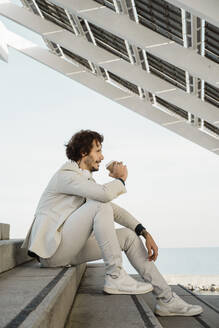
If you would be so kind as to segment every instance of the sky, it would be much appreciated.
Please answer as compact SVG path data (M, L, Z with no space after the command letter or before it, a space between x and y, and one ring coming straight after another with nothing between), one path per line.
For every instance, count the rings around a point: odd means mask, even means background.
M102 184L112 180L105 168L105 164L112 159L122 161L128 167L128 178L126 182L127 192L113 201L127 210L146 227L160 247L219 247L218 233L219 229L218 197L219 193L219 156L197 145L120 105L12 49L9 49L9 64L0 61L0 111L1 115L0 126L1 135L0 142L1 155L0 172L0 202L1 206L0 222L11 224L11 238L24 238L32 222L35 209L41 195L49 180L55 172L66 160L64 144L70 139L72 135L82 129L92 129L104 135L103 150L104 159L98 172L93 173L94 180ZM40 37L1 17L0 20L11 30L45 47Z

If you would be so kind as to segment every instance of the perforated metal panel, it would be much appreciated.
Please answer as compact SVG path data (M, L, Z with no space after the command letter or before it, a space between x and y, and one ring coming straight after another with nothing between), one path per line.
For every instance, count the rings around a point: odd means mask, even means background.
M184 110L178 107L173 104L172 104L157 96L156 97L156 101L163 106L175 114L176 114L181 117L185 119L188 119L188 112L187 112Z
M65 12L62 7L57 6L46 0L35 0L38 7L42 13L45 19L46 19L72 32L73 32L73 29Z
M120 84L128 89L133 92L139 95L138 88L138 86L124 79L123 79L120 77L110 72L108 72L110 78Z
M150 69L150 71L154 74L176 86L186 91L186 78L185 71L155 56L149 53L147 53L147 57Z
M94 1L105 6L109 8L110 9L111 9L115 11L115 7L113 1L114 0L96 0Z
M218 108L219 108L219 88L217 88L213 86L206 82L205 85L205 100Z
M183 45L182 24L181 13L181 9L168 3L168 2L161 0L135 0L135 4L139 19L139 23L155 31L160 34L165 36L174 41L182 45Z
M75 62L76 62L90 70L91 70L91 65L90 67L89 61L82 57L62 47L61 48L64 54L74 61Z
M207 22L206 21L205 30L205 56L217 63L219 64L219 28Z
M218 128L215 126L211 124L206 121L204 121L204 127L205 127L210 131L217 135L218 137L219 135L219 128Z
M129 61L129 58L127 50L125 45L125 41L121 38L97 26L91 23L89 23L89 25L95 39L97 45L102 48L124 59L124 60Z

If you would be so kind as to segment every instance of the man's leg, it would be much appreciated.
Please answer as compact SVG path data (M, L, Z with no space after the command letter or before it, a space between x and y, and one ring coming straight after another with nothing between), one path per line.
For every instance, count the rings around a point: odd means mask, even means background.
M141 276L144 280L151 283L153 287L153 293L157 298L161 298L167 301L171 299L172 295L172 291L170 287L166 281L157 268L154 262L148 260L148 253L140 237L137 236L136 233L129 229L125 228L124 229L120 229L119 238L120 245L124 245L123 248L129 260L132 265Z
M155 314L162 316L173 316L177 315L186 316L193 316L199 314L203 312L202 306L190 304L182 300L177 294L173 292L163 277L160 273L153 261L148 261L148 254L141 239L134 232L129 229L121 229L119 240L122 245L123 245L125 252L131 263L140 274L144 280L150 282L154 288L152 292L153 292L157 299L157 302L155 308Z
M165 280L158 270L154 262L147 261L148 254L143 244L141 239L137 236L135 232L127 228L116 229L116 233L120 246L121 250L125 251L126 254L130 262L136 270L141 276L145 281L150 282L153 286L153 294L158 298L162 298L168 301L172 296L172 292L170 287ZM72 264L80 264L85 262L97 260L102 258L101 251L93 233L84 246L81 250L72 260Z
M93 231L101 252L101 256L104 260L107 274L119 275L122 265L122 259L120 246L116 234L114 226L113 210L109 203L104 203L92 200L89 200L72 214L65 222L62 229L62 237L61 242L55 254L51 258L47 259L48 266L59 266L73 263L76 256L81 251L92 232Z
M122 267L122 259L120 247L114 226L114 222L113 211L110 203L103 203L91 200L82 206L67 219L62 228L62 237L60 245L54 255L46 260L40 259L43 266L54 267L70 264L80 264L75 260L82 250L93 230L96 242L95 249L100 251L98 258L103 258L105 265L106 273L104 287L104 292L111 294L143 294L151 291L153 288L151 284L139 282L130 277Z

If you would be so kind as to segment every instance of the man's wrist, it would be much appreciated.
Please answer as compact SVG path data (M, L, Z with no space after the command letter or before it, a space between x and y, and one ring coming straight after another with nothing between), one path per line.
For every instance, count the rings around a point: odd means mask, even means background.
M138 236L143 234L141 233L144 231L146 231L147 232L145 227L141 224L139 224L135 227L135 231Z
M119 179L125 186L125 181L121 178L116 178Z

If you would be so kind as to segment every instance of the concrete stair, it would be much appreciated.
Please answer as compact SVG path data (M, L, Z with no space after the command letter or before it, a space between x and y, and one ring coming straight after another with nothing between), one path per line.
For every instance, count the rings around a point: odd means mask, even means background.
M13 268L18 265L28 261L33 260L26 254L25 250L20 248L21 245L23 241L22 239L11 239L10 241L10 224L0 223L0 273L1 273L8 270Z
M102 263L83 264L71 267L48 268L42 267L40 263L26 256L23 249L19 248L23 240L0 240L1 271L0 276L0 328L87 328L117 327L138 328L207 328L219 328L219 296L199 296L179 285L172 285L173 290L188 303L202 305L204 310L201 315L194 317L158 317L154 315L155 299L152 293L141 295L107 295L103 293L104 277L104 267ZM138 280L143 280L137 275L132 275ZM9 237L9 233L3 234L4 237Z
M0 224L0 240L8 240L9 238L10 230L10 226L9 224L1 223Z
M44 268L37 261L26 255L25 250L20 248L23 241L22 239L9 239L10 225L0 224L0 234L1 238L0 243L0 328L13 328L17 327L22 328L63 328L74 300L75 295L86 267L86 263L84 264L72 267Z
M32 260L32 258L27 255L24 249L21 249L20 247L23 241L22 239L13 239L9 240L0 240L0 273L1 273L8 270L13 268L16 266L28 261Z
M101 263L88 263L87 268L75 298L74 304L66 322L65 328L115 328L204 328L219 328L219 295L212 296L208 295L198 295L188 290L180 285L171 285L172 290L184 300L191 304L201 305L204 311L202 314L192 317L177 316L163 317L156 316L154 313L156 300L152 292L139 295L108 295L103 293L104 275L104 265ZM132 277L142 282L142 278L138 275L132 275Z
M154 297L151 293L140 295L108 295L103 292L104 278L104 267L103 263L89 263L86 270L76 296L72 310L66 322L66 328L104 328L102 327L111 328L162 328L162 326L153 312L153 308L150 303L154 303ZM138 275L134 276L137 280L142 281ZM173 328L178 328L177 326Z
M68 268L42 268L38 262L34 260L19 266L0 275L0 328L16 328L14 327L25 328L60 328L64 327L66 319L70 310L78 287L82 276L86 267L86 264Z

